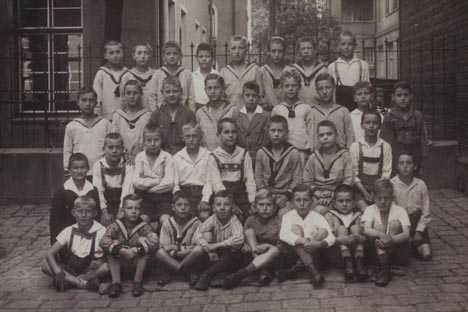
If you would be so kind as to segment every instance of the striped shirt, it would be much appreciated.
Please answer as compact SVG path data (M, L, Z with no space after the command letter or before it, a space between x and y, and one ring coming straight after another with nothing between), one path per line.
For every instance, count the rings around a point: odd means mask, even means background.
M240 249L244 242L244 234L242 225L236 216L232 215L230 220L224 225L219 221L216 215L212 215L199 226L194 235L194 239L195 243L200 245L208 243L203 236L204 233L211 233L213 236L213 241L209 243L215 243L224 242L233 249Z

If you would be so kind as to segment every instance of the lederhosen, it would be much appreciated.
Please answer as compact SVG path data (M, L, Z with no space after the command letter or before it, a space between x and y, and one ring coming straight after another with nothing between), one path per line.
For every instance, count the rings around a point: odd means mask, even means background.
M233 172L240 171L240 177L239 181L232 182L230 181L223 181L224 186L233 194L233 198L234 202L240 210L239 213L241 213L245 220L250 214L250 203L249 201L245 183L244 182L244 166L247 150L244 150L241 160L240 164L226 163L222 163L220 159L213 153L211 154L215 159L221 174L224 171L229 171Z
M351 112L358 107L354 101L353 86L346 86L342 84L340 76L338 70L338 66L336 62L334 64L334 68L336 79L336 103L337 103L347 108ZM358 60L359 70L359 81L363 80L362 79L362 64L360 60Z
M373 186L374 182L382 176L384 151L383 150L383 142L380 146L380 157L372 157L364 156L362 149L362 143L358 141L359 145L359 153L358 174L359 178L363 186L370 194L373 190ZM373 164L378 163L379 165L377 174L373 175L365 174L363 169L364 163L371 163Z
M68 246L68 252L67 256L65 270L74 275L78 275L86 273L89 269L90 263L94 260L96 240L96 234L97 232L86 234L79 232L79 229L75 228L72 229ZM90 251L87 257L82 258L75 255L71 253L72 248L75 235L81 236L86 238L92 240Z
M344 149L341 149L337 151L335 158L330 164L328 168L327 167L326 169L324 164L318 156L316 151L313 152L321 167L322 167L323 173L324 178L326 179L330 178L330 173L336 161L341 158L341 156L348 150ZM331 205L331 200L330 203Z
M109 213L115 217L117 214L121 203L122 187L125 179L126 171L126 167L125 162L122 167L110 168L104 167L103 163L100 161L101 173L101 177L104 189L104 197L107 204L107 208ZM121 174L120 187L113 187L109 186L106 180L106 175L113 176Z

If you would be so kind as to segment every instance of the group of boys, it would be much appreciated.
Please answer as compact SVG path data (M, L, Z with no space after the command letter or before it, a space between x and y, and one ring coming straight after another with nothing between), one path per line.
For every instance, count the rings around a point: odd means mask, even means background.
M394 85L392 96L394 107L383 117L373 106L374 89L370 84L367 63L354 57L356 39L351 32L342 32L339 37L340 58L328 66L315 60L315 42L310 38L300 38L297 44L302 61L287 67L284 60L285 44L283 38L273 37L269 44L269 62L260 68L245 61L247 43L244 37L234 36L230 42L231 62L218 74L213 68L213 49L203 42L196 50L200 67L193 74L178 65L182 56L180 46L174 42L167 42L163 49L164 66L154 72L146 65L152 49L146 45L136 46L133 53L137 66L130 70L122 66L122 46L116 42L106 43L104 55L107 62L96 74L94 90L83 88L78 94L81 116L67 126L64 145L64 162L70 177L53 197L50 225L52 246L42 270L54 278L54 286L60 291L69 286L97 290L102 280L110 274L112 282L105 290L110 297L118 297L122 291L121 276L133 278L132 295L143 295L143 277L153 262L159 270L158 284L165 285L174 273L186 276L191 286L198 290L206 290L217 281L220 287L235 288L248 276L257 272L259 285L268 285L276 275L280 282L292 278L305 267L315 287L320 287L324 279L318 268L324 261L343 267L346 281L366 281L369 275L365 266L375 254L376 266L375 285L386 286L391 279L390 264L406 265L412 248L424 260L431 260L432 254L426 225L430 222L428 194L424 182L415 176L422 174L422 161L427 152L427 139L421 114L411 107L411 86L403 81ZM132 80L137 80L143 106L152 113L148 124L141 125L140 149L129 157L123 137L109 121L122 104L120 96ZM127 120L130 129L135 128L135 120Z

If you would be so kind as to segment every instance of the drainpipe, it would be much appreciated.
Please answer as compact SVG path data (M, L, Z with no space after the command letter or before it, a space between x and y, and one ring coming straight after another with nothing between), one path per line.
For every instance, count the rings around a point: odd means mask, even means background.
M235 20L236 16L235 9L235 0L231 0L231 10L232 16L231 14L232 22L232 35L235 35L236 33L236 24Z

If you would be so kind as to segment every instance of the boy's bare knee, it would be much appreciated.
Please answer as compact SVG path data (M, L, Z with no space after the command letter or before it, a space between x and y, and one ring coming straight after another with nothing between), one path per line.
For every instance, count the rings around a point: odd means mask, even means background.
M390 222L389 227L389 232L392 234L398 234L402 232L403 230L402 226L400 222L396 220L394 220Z
M165 221L169 219L170 217L171 216L167 214L163 214L159 217L159 221L160 223L158 224L163 224L164 222Z
M377 231L384 233L386 233L386 227L384 225L380 224L375 224L373 228Z
M160 260L168 256L168 254L165 249L161 248L160 248L156 251L155 255L156 259Z
M312 239L317 241L321 241L325 239L328 235L328 231L325 229L322 228L318 229L316 233Z
M278 247L274 246L270 248L268 252L269 252L271 257L278 257L281 253L281 251Z
M49 276L53 276L52 270L51 269L47 261L44 261L41 267L42 272L45 274Z
M291 232L300 237L304 237L304 233L303 228L299 225L296 224L291 227Z
M350 228L351 235L352 234L358 235L362 234L360 232L360 228L356 223L354 226L353 224Z
M211 211L207 211L208 210L204 211L200 211L198 215L198 218L203 222L211 216Z

